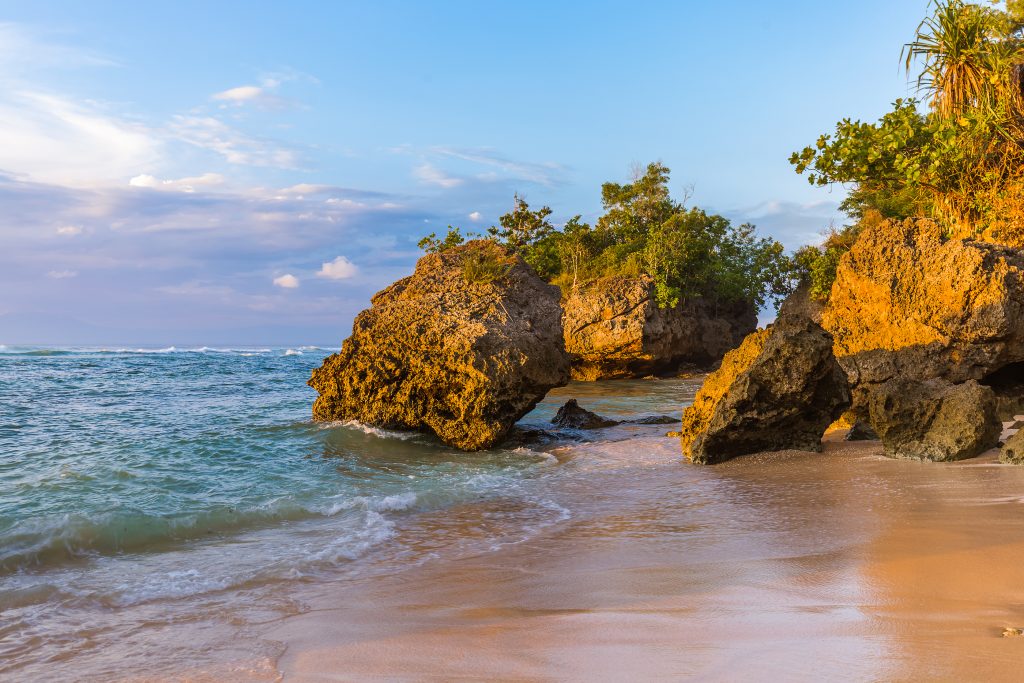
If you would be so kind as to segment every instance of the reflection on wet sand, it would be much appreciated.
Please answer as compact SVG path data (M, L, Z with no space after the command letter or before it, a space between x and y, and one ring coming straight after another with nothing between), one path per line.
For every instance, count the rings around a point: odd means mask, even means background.
M741 458L711 469L683 466L671 440L644 439L601 445L605 453L592 452L585 470L561 479L551 494L571 509L571 517L521 543L513 539L496 551L425 565L416 570L310 589L304 598L314 611L282 620L261 635L289 646L278 665L287 680L469 678L605 680L690 676L708 680L841 678L859 680L1016 679L1024 640L1000 637L1005 626L1024 626L1024 590L1020 589L1024 559L1024 470L994 465L991 457L950 465L887 460L874 443L844 443L833 435L822 454L784 453ZM481 517L469 507L432 523L479 524ZM619 466L600 467L602 456ZM433 535L410 527L402 533Z

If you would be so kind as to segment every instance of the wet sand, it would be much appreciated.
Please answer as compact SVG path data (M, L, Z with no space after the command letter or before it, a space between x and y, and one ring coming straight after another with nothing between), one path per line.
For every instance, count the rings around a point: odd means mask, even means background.
M259 638L284 644L277 666L285 681L385 680L643 680L687 677L702 680L1017 680L1024 660L1024 637L1002 638L1002 628L1024 626L1024 469L998 465L993 452L963 463L941 464L886 460L875 442L845 443L841 433L827 436L824 454L789 452L745 457L711 468L688 467L662 453L626 471L616 467L565 480L562 496L575 502L572 518L526 541L491 552L426 564L413 570L311 589L303 598L311 610L267 626ZM626 443L620 448L644 450L644 445Z

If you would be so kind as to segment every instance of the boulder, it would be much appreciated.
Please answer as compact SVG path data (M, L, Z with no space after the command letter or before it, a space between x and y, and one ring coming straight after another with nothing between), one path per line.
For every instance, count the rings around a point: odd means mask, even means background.
M1000 455L1000 461L1010 464L1024 464L1024 430L1017 432L1008 438L1001 448Z
M726 354L719 369L708 376L691 405L683 413L681 440L684 453L690 461L703 464L720 462L742 454L790 449L820 451L823 432L849 407L850 399L846 376L832 354L832 337L820 326L804 316L782 316L772 326L749 335L737 349Z
M878 440L878 435L868 423L862 420L856 420L848 431L845 437L845 441L855 441Z
M556 415L551 422L558 427L577 429L595 429L618 425L618 421L606 419L594 413L579 406L576 399L570 399L558 410Z
M563 303L565 345L573 360L572 374L574 379L585 381L618 378L637 378L657 374L671 373L688 364L708 367L718 362L727 351L736 347L745 336L756 328L757 312L751 305L743 303L719 306L697 299L666 309L659 308L654 298L652 277L642 276L634 278L620 277L605 278L574 289Z
M857 414L863 417L871 388L893 379L920 380L943 379L956 384L972 379L986 383L991 374L1024 360L1024 251L967 239L944 239L938 226L926 219L900 222L881 221L866 225L858 240L840 262L828 303L822 315L822 325L834 336L836 356L850 378ZM1018 367L1012 380L1024 386L1024 367Z
M995 392L973 380L957 384L938 379L912 380L899 378L873 386L867 396L867 407L872 425L882 442L886 456L894 457L949 461L973 457L997 445L1002 425L996 417Z
M479 240L419 259L413 276L404 278L372 297L372 307L356 316L351 337L312 374L309 384L320 393L312 408L315 420L355 420L378 427L432 432L447 444L467 451L492 447L554 387L566 384L569 378L569 360L563 348L559 289L542 281L522 259L489 240Z

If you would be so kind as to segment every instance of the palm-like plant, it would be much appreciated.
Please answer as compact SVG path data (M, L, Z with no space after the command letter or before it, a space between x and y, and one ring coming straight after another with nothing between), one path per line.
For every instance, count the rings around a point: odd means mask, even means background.
M902 55L906 69L910 71L915 61L920 60L921 70L917 82L920 89L931 93L933 110L944 116L957 116L971 109L989 106L998 100L1003 80L1002 76L1020 48L1012 49L1004 38L1006 26L1002 16L990 9L958 0L936 0L934 13L921 22L917 30L915 40L904 46Z

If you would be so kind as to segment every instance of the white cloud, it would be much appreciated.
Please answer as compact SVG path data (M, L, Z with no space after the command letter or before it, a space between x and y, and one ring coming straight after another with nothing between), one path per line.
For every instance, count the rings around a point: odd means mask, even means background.
M57 228L56 233L63 236L73 236L81 234L83 231L81 227L73 225L65 225Z
M226 101L236 103L241 103L258 99L264 94L264 90L257 86L245 85L228 89L214 94L211 99L222 101Z
M298 278L291 274L285 274L274 279L273 284L279 287L287 289L293 289L299 287L300 283Z
M66 279L76 277L78 274L78 272L73 270L52 270L47 273L48 277L55 279Z
M297 158L294 152L279 145L273 141L253 138L229 126L222 121L212 116L187 116L179 115L174 117L170 127L172 133L179 139L189 144L218 153L233 164L293 169L297 167Z
M357 266L344 256L339 256L332 261L324 263L316 275L320 277L335 280L347 279L355 276L358 272Z
M476 222L482 220L482 213L478 211L474 211L467 216L472 221Z
M78 103L56 95L28 90L8 90L0 95L0 168L18 178L77 187L93 187L112 182L120 182L159 160L161 143L151 131L139 124L120 119L94 105Z
M425 163L413 169L414 176L425 183L438 186L446 189L450 189L459 186L464 182L463 179L447 175L446 173L429 163Z
M160 179L148 174L139 175L131 178L129 182L129 186L163 190L173 190L191 193L196 191L196 188L200 188L219 185L224 182L224 177L216 173L206 173L200 176L177 179Z
M235 87L213 94L210 99L223 103L220 107L251 105L266 109L274 108L281 109L297 106L299 104L291 100L277 95L272 92L280 86L284 80L293 80L292 78L269 76L262 79L261 85L244 85Z

